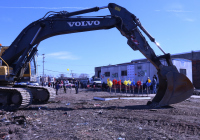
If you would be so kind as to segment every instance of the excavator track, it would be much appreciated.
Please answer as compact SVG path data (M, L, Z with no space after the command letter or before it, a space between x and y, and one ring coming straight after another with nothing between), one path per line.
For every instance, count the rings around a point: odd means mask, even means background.
M21 88L5 87L0 87L0 93L1 101L0 101L2 106L1 107L2 109L7 110L15 110L24 108L28 106L33 103L32 102L33 96L32 97L31 91L25 88Z
M38 86L34 86L28 85L27 88L32 91L31 92L33 95L33 100L34 102L45 103L49 101L53 101L54 100L56 96L56 92L54 88L48 87Z
M47 89L50 94L50 96L49 101L53 101L54 100L56 96L56 92L55 89L54 89L50 87L45 87L46 89L46 91Z

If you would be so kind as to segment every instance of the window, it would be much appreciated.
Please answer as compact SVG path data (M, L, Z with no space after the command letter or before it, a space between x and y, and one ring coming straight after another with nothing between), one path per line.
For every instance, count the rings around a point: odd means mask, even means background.
M141 69L142 69L142 66L139 66L136 68Z
M123 71L121 71L121 76L127 76L127 70Z
M94 78L93 82L94 81L101 81L101 79L99 78Z
M105 77L110 77L110 72L105 72Z
M180 73L184 74L185 76L186 74L186 69L180 69Z
M112 74L113 78L117 78L118 77L118 73L114 73Z

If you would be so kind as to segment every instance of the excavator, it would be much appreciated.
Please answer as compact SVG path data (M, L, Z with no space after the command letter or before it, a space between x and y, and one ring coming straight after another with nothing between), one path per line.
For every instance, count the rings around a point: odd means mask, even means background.
M2 64L0 67L0 104L4 107L8 107L17 109L26 107L32 103L32 100L39 100L42 102L47 101L51 98L53 99L55 94L54 90L43 87L14 87L13 83L22 77L29 63L36 53L40 42L50 37L58 35L105 29L117 28L121 34L123 36L127 38L127 44L135 51L139 51L156 67L159 80L159 88L155 97L150 101L147 104L153 107L160 107L181 102L190 97L193 93L194 87L190 80L184 75L179 72L172 62L170 54L165 52L155 40L142 25L137 17L124 8L114 3L109 3L108 6L91 8L72 12L63 11L57 12L51 11L45 14L45 16L38 20L33 22L26 27L21 32L8 48L1 52L1 58ZM82 14L98 11L102 9L109 9L111 15L101 16L79 16ZM155 43L158 48L163 52L163 55L157 56L154 51L150 46L145 38L142 34L142 31L148 37L151 42ZM163 59L167 61L167 66L160 63Z

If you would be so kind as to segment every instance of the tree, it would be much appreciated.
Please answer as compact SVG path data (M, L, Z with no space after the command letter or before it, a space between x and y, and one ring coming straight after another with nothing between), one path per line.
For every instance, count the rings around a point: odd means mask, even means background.
M79 76L79 78L89 78L89 74L83 73L82 72Z
M59 76L60 79L64 79L65 75L64 74L60 74L60 78Z

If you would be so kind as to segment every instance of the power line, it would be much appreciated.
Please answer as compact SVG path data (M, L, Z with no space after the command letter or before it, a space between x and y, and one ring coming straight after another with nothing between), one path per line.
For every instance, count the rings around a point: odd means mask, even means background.
M56 64L69 66L93 66L94 68L94 65L74 65L72 64L68 65L70 64L58 63L56 61ZM44 62L42 61L37 61L40 62ZM49 62L44 61L47 63ZM51 61L50 63L52 63Z
M55 71L47 69L43 69L46 71L56 72L61 73L69 73L67 72ZM86 71L85 73L87 73ZM40 73L41 73L41 72L40 71ZM82 73L83 73L83 72L82 71ZM91 75L91 72L90 73ZM93 73L94 73L94 72L93 71Z
M67 73L65 72L55 71L46 69L44 70L54 72L63 73Z
M58 73L63 74L67 73L68 75L68 72L63 72L50 70L48 69L43 69L46 71L54 72ZM80 73L72 73L72 70L71 73L73 78L74 74L82 74ZM93 74L94 74L94 72L92 73L87 73L87 72L84 74L90 74L88 75Z

